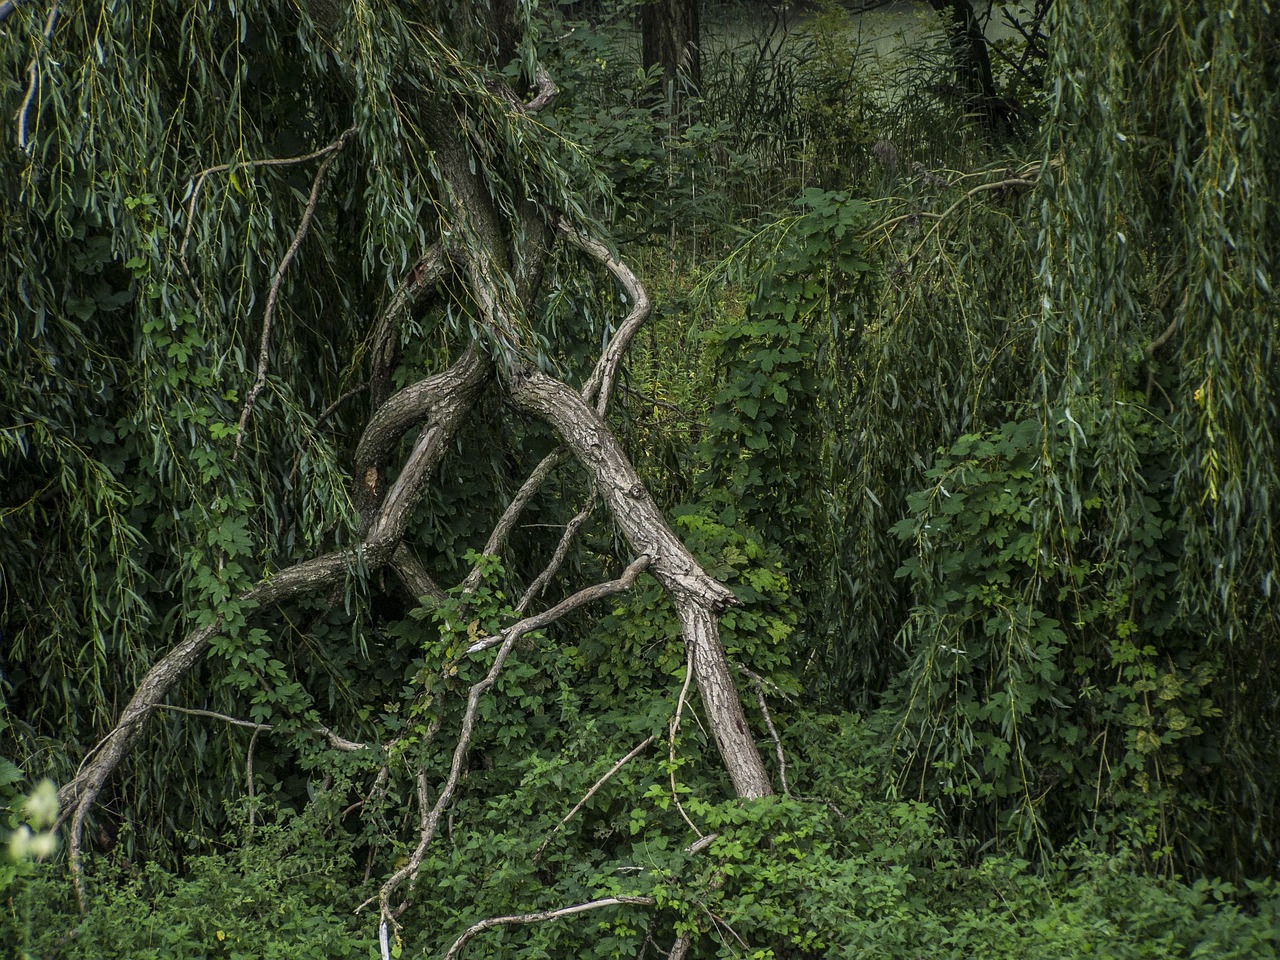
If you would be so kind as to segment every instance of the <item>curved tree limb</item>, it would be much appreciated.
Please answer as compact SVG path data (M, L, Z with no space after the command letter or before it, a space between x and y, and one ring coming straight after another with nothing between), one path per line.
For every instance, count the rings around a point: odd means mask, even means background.
M597 414L605 415L621 362L635 334L650 316L652 305L645 287L625 263L613 255L605 244L597 239L583 235L574 229L567 219L562 217L557 224L559 230L576 246L606 268L624 289L631 300L632 308L607 346L582 391L585 398L590 402L594 397Z
M556 909L525 914L489 918L473 925L458 938L444 956L444 960L456 960L469 940L478 934L494 927L508 925L526 925L550 921L605 907L624 905L654 906L656 902L654 898L643 896L630 896L618 895Z
M748 727L719 636L718 612L738 603L732 591L706 573L672 530L615 438L599 416L575 390L537 370L512 382L511 397L516 406L541 418L555 428L595 482L634 553L652 557L652 572L671 596L681 623L685 642L691 646L697 682L718 747L740 798L759 798L774 792Z
M238 597L237 602L261 607L281 603L303 593L341 583L359 563L372 570L390 561L430 474L439 463L487 377L487 367L468 353L453 369L433 379L437 389L417 392L416 417L408 417L405 424L424 419L428 421L392 488L369 523L369 530L359 546L308 559L274 574ZM71 868L78 896L82 895L81 848L85 819L108 778L130 750L169 691L200 661L223 624L220 616L192 630L145 674L112 731L92 750L75 777L59 790L60 825L71 819L69 846Z

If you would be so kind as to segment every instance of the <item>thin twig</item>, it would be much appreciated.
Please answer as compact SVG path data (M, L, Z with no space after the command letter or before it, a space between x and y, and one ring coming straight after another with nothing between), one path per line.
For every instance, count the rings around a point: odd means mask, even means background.
M233 460L237 459L253 407L265 384L269 360L269 344L274 313L286 272L306 236L314 216L325 174L344 146L351 130L341 136L317 170L303 215L290 245L280 263L271 284L265 305L256 376L245 402L238 425Z
M526 590L516 607L517 612L522 614L527 610L530 603L539 596L551 579L558 571L567 555L577 532L594 511L600 501L598 491L593 488L587 504L579 513L572 518L566 526L551 559L545 568Z
M655 407L660 407L672 411L680 420L693 426L703 427L706 423L675 404L652 397L623 383L618 386L619 390L643 402Z
M155 704L156 708L193 716L201 716L220 720L232 725L251 729L256 734L262 732L272 732L274 728L269 724L245 720L211 710L190 708L167 704ZM334 748L344 752L354 752L371 749L370 745L346 739L326 726L316 725L310 730L325 737Z
M669 776L673 801L679 813L691 829L700 839L704 836L688 815L680 801L675 773L676 765L675 748L683 710L694 673L693 652L693 645L687 643L686 675L677 702L677 706L669 725Z
M566 825L590 800L605 784L629 762L651 745L656 739L655 735L650 735L618 761L601 777L593 785L544 840L534 855L533 862L535 866L540 862L548 846L554 838Z
M369 389L369 383L363 383L345 392L341 395L322 411L316 420L315 427L319 428L336 410L342 403L361 392Z
M273 158L225 163L204 169L196 176L187 207L187 222L182 243L179 249L179 260L185 274L190 278L191 274L186 257L195 218L195 208L207 177L216 174L243 167L247 168L285 166L306 162L329 154L341 149L349 138L355 134L357 128L353 126L344 131L334 142L308 154L284 158Z
M649 564L649 556L642 556L632 562L618 579L584 588L547 610L521 620L498 634L476 642L468 647L467 654L474 654L491 648L505 642L505 638L510 634L517 636L543 628L568 613L594 600L630 589L636 578Z
M254 833L256 817L256 806L255 785L253 769L253 762L254 750L258 737L262 731L260 727L253 731L248 748L246 758L246 777L248 804L248 815L247 838L251 839Z
M764 693L764 680L745 668L740 668L751 680L756 692L758 704L775 749L775 753L779 766L779 774L784 796L790 797L785 754L782 745L781 739L772 719Z
M967 190L949 207L941 213L926 211L920 211L899 215L873 225L861 235L861 239L866 240L877 234L888 233L898 224L923 218L938 222L913 253L912 257L918 254L920 249L937 230L941 223L963 205L979 194L995 190L1034 186L1038 182L1039 170L1027 168L1014 176L995 181L985 182ZM1049 166L1058 166L1055 161Z
M500 552L523 511L551 472L568 458L568 451L562 444L551 451L534 469L518 491L495 526L483 551L484 555L495 556ZM463 582L463 591L470 594L478 587L481 576L481 568L477 565Z

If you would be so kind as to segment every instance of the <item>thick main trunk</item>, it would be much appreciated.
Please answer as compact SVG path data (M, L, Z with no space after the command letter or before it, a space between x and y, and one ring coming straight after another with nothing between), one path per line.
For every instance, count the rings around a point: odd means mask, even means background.
M773 794L772 786L748 726L719 636L718 612L738 602L730 590L707 573L674 533L609 429L581 395L568 386L540 372L530 373L510 385L514 404L551 424L594 480L634 553L651 557L650 570L670 595L679 617L685 642L691 647L700 695L720 753L740 798L757 798Z

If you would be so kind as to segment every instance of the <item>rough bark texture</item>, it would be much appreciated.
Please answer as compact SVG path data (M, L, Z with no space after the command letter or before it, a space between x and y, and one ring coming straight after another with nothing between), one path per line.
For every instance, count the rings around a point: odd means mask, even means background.
M595 482L634 553L651 556L650 570L669 593L679 615L685 640L693 652L696 678L711 729L739 797L760 798L774 792L748 727L719 637L718 613L737 602L729 589L708 575L673 532L608 427L575 390L545 374L533 371L510 385L515 405L544 419L556 429Z
M358 547L306 560L274 574L238 598L243 602L260 607L283 603L299 595L341 583L358 563L372 570L391 560L427 482L466 416L487 376L488 366L472 351L447 372L423 382L434 384L431 390L408 388L401 392L416 399L410 410L403 413L403 428L427 421L408 459L376 511L366 519L367 534ZM79 850L85 819L106 781L140 737L151 717L172 689L205 654L222 625L217 619L192 630L145 675L110 734L101 742L75 778L60 789L61 822L72 819L70 846L73 873L79 876ZM386 434L388 444L399 438L390 432Z

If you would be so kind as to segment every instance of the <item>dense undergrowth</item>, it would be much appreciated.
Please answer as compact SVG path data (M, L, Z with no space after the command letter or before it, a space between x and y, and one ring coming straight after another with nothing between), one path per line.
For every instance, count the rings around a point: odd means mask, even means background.
M695 707L685 700L689 664L674 613L655 581L525 639L483 705L463 786L385 950L392 956L442 956L471 925L620 896L640 899L577 915L497 924L469 942L469 957L659 957L687 932L694 957L1256 958L1280 953L1273 648L1277 638L1275 298L1277 93L1275 24L1239 3L1094 1L1055 11L1040 73L996 66L1020 124L995 136L955 98L942 27L891 56L869 52L840 7L707 43L702 88L673 115L634 55L629 15L575 21L544 10L547 62L561 89L545 148L575 177L592 172L582 205L607 222L658 304L629 356L614 414L620 435L678 534L742 603L723 616L724 640L780 796L748 804L733 801ZM275 626L228 639L184 689L203 716L169 711L98 817L82 915L62 861L0 863L0 946L29 957L369 957L383 954L366 902L410 853L419 804L407 771L447 768L451 746L423 732L457 727L465 693L491 662L459 652L511 621L518 582L542 568L550 549L529 534L487 561L474 552L523 474L498 451L516 446L533 462L554 445L545 430L482 411L459 442L472 452L420 512L426 563L439 572L484 571L479 590L420 607L367 584L290 607ZM0 397L29 419L0 433L0 456L17 494L4 504L4 633L16 642L0 683L0 744L19 766L0 767L0 798L18 828L24 791L43 774L67 779L190 603L231 588L212 556L271 566L224 496L209 517L192 483L179 495L137 423L77 428L75 407L9 382ZM189 405L184 390L217 395L215 347L183 320L131 370L129 299L152 267L117 263L95 220L51 263L76 280L85 331L56 328L36 351L49 385L62 375L49 359L78 354L99 398L164 396L179 439L237 411ZM565 342L570 363L591 357L629 309L614 287L553 266L539 333ZM276 539L341 527L346 495L326 504L293 491L330 442L311 418L287 409L307 439L265 515ZM559 581L616 574L623 553L612 525L592 514ZM554 480L535 501L540 525L563 526L581 509ZM133 189L128 214L149 244L164 245L155 195ZM314 733L320 720L392 748L342 753ZM399 379L453 348L442 336L402 358ZM198 563L171 546L187 521L204 532ZM58 512L54 549L31 551ZM76 645L84 626L104 638L96 652ZM325 357L299 355L298 370L327 370ZM88 585L71 571L97 556Z

